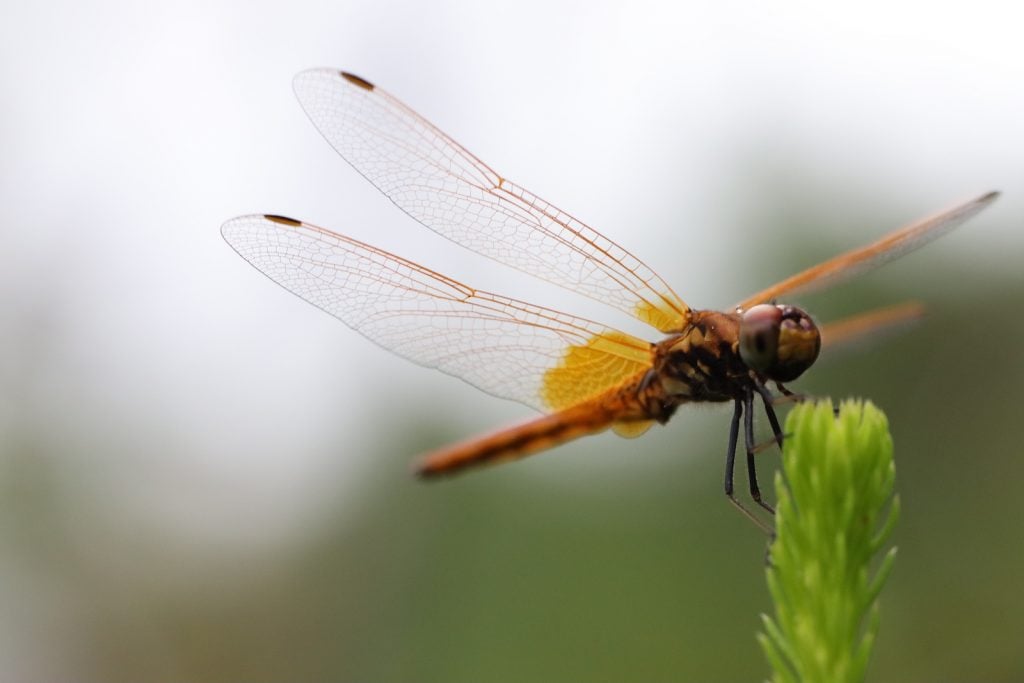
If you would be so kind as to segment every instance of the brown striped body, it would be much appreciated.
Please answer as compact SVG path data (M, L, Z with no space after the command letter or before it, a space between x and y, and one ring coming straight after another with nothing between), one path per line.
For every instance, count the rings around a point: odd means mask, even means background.
M416 473L425 477L455 473L472 466L502 462L522 458L584 436L604 431L618 422L641 422L649 419L637 391L639 381L629 389L617 391L599 399L534 419L527 422L445 447L424 455L416 465Z

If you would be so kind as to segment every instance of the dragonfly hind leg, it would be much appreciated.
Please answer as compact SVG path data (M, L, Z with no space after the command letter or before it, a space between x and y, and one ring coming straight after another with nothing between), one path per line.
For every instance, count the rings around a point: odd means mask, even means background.
M731 503L743 514L768 535L772 535L773 531L765 522L760 519L737 498L734 493L734 475L735 455L739 432L740 421L745 403L745 399L736 399L734 403L734 411L730 426L724 483L725 493ZM760 493L753 495L757 487L753 466L753 453L750 447L749 438L747 440L748 474L751 478L751 493L757 503L769 511L774 512L772 508L760 500Z

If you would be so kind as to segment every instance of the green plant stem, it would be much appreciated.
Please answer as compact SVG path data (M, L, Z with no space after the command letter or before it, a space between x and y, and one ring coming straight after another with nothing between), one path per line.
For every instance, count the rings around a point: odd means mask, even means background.
M896 548L889 549L873 574L872 562L887 542L899 514L899 500L893 494L895 475L891 440L885 415L870 402L844 400L836 416L830 401L798 405L787 417L781 473L776 476L776 537L772 544L767 579L775 610L774 618L763 615L764 632L758 637L773 671L772 680L780 683L793 681L832 683L862 681L879 626L878 595L892 567Z

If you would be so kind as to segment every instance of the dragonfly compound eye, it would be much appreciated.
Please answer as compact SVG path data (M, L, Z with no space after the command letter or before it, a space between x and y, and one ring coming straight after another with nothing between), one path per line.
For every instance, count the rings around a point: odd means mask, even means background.
M776 363L781 324L783 316L782 310L775 305L761 304L748 309L742 316L739 337L741 359L751 368L761 373L766 373Z
M744 362L751 368L772 380L786 382L794 380L810 367L816 359L820 350L820 334L815 324L805 312L795 307L761 304L750 308L743 314L740 331L740 355Z

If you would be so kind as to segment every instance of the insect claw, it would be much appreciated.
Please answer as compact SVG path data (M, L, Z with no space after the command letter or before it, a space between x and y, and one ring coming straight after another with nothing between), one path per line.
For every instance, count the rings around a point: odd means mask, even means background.
M760 506L766 510L773 515L775 514L774 507L768 503L762 500L759 491L752 494L753 500Z
M768 450L773 447L778 446L781 448L783 442L783 438L792 435L790 434L782 434L778 436L772 436L767 440L754 446L751 450L752 453L756 455Z
M802 403L812 398L806 394L792 392L777 384L777 387L781 393L781 395L773 396L771 402L774 405L780 405L788 403Z
M768 524L759 518L749 509L744 505L733 495L729 494L728 499L737 509L751 521L770 538L774 539L775 534L774 527ZM774 514L774 509L758 500L759 504L767 509Z

